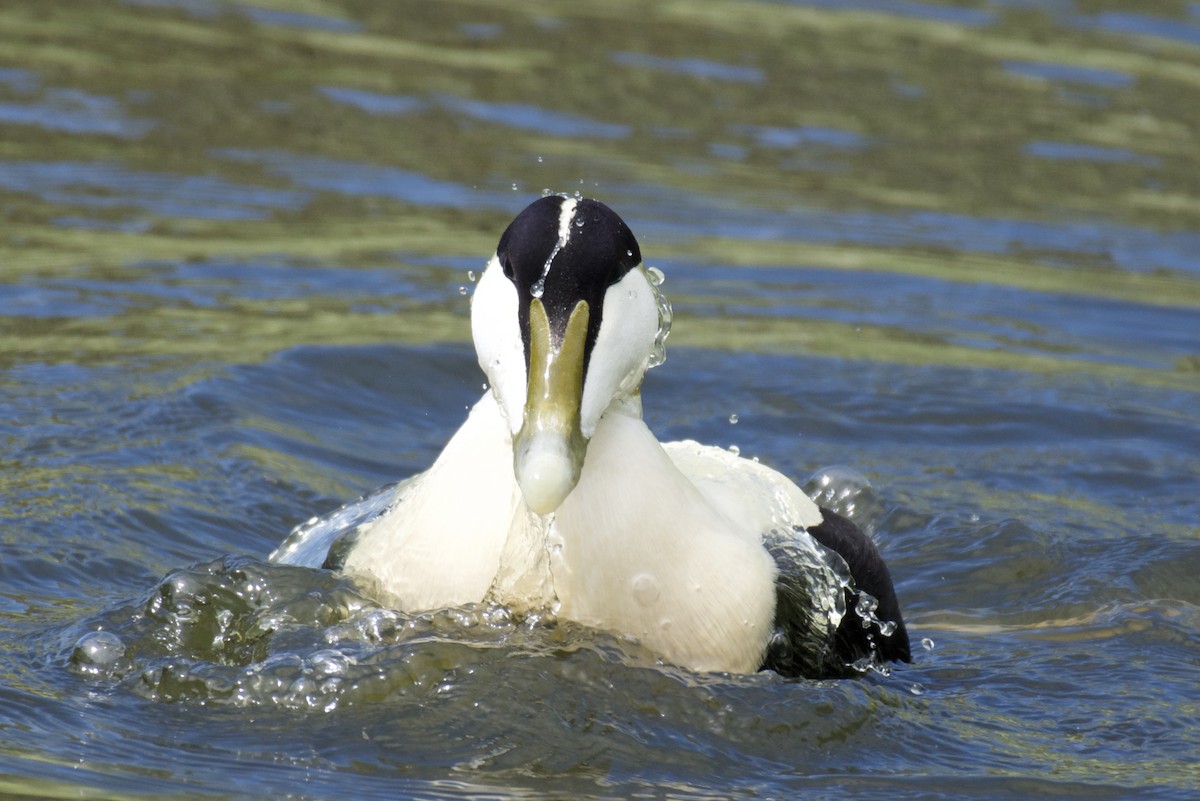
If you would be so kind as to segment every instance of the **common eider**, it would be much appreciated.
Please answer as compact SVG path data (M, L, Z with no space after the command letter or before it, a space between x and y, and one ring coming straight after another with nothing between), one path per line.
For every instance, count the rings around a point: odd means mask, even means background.
M429 469L401 484L386 510L346 536L325 526L318 543L301 527L270 556L274 562L330 567L372 577L390 604L409 613L490 601L521 610L553 609L558 617L635 640L665 662L697 671L751 672L768 668L787 676L846 676L884 662L910 659L909 641L889 572L871 539L846 518L818 506L788 478L761 463L691 441L660 443L642 420L640 389L646 369L659 361L669 308L658 291L658 275L643 265L638 241L621 218L600 201L551 195L532 202L505 230L475 289L470 311L477 358L490 386Z

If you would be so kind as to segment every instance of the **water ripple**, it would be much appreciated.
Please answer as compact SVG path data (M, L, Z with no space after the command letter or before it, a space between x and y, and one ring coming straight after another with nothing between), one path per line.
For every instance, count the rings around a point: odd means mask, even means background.
M32 193L49 203L104 209L137 208L150 214L224 220L261 219L274 209L297 208L310 198L308 193L233 183L217 178L128 169L117 162L54 162L0 161L0 186L11 191Z

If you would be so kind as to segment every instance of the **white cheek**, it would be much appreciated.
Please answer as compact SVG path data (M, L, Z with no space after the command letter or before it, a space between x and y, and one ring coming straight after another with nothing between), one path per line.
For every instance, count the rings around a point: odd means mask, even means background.
M520 333L518 311L518 293L512 282L504 276L502 268L493 255L478 283L472 299L471 311L472 333L479 362L508 421L511 431L515 435L521 427L526 396L526 371L523 345Z
M653 290L641 269L633 269L618 283L608 288L604 298L601 327L592 351L587 374L585 378L581 412L581 429L585 438L592 435L601 416L614 398L628 395L637 389L646 370L658 331L658 310Z

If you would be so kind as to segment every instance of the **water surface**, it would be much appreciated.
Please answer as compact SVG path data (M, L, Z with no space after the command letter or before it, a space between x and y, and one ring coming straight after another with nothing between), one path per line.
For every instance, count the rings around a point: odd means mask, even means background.
M20 797L157 798L784 798L1192 798L1199 790L1196 686L1200 679L1200 147L1200 14L1194 2L737 2L549 4L510 9L460 2L139 0L81 3L14 0L0 9L0 448L0 792ZM546 189L599 197L627 218L676 309L667 362L646 379L646 417L659 436L734 446L784 471L872 532L891 567L915 643L915 663L848 682L689 674L606 635L484 607L409 618L378 607L365 589L337 576L264 563L291 526L428 466L483 389L466 325L471 286L509 218Z

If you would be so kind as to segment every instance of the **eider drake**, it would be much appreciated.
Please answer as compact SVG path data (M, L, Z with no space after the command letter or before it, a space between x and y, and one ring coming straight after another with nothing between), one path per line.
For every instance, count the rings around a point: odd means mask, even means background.
M509 224L477 285L471 307L473 340L490 387L429 469L398 486L386 509L365 522L347 519L344 530L300 526L270 557L275 562L331 567L372 577L397 609L415 612L489 601L522 610L553 609L559 617L634 639L666 662L698 671L750 672L767 668L789 676L844 676L887 660L910 660L909 642L887 567L870 539L850 521L816 505L789 479L762 464L695 442L659 443L643 421L639 391L645 371L660 359L669 308L658 293L657 276L642 265L639 244L620 217L599 201L547 195L531 204Z

